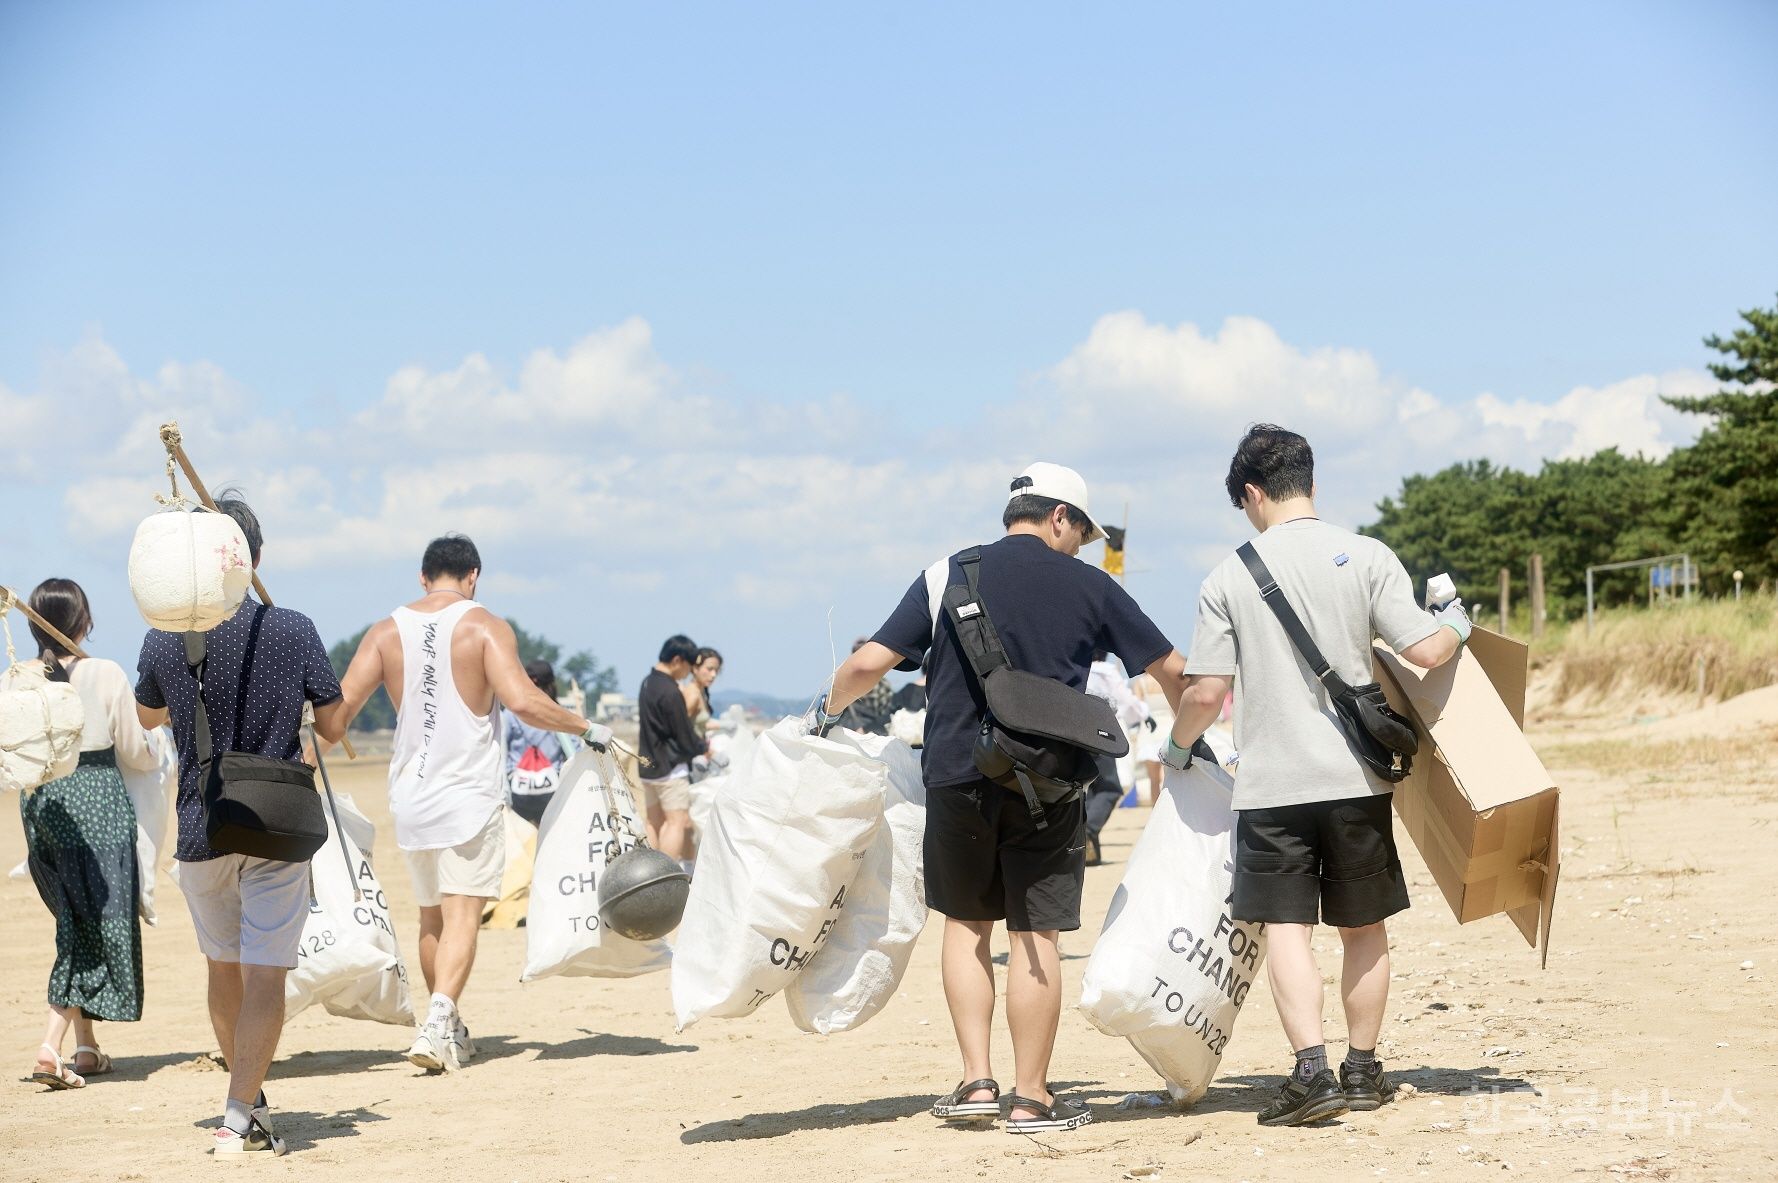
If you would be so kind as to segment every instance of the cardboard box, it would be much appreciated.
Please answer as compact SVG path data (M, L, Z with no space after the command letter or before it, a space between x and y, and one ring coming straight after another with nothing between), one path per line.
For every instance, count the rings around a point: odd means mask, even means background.
M1395 786L1394 808L1461 924L1505 912L1546 963L1559 865L1559 790L1522 732L1528 665L1528 647L1501 635L1475 627L1469 643L1456 659L1430 672L1408 664L1383 647L1376 649L1377 677L1392 705L1415 722L1422 739L1410 776Z

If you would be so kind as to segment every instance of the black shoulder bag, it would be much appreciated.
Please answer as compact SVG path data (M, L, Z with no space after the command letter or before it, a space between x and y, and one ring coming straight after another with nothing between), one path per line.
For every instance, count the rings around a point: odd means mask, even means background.
M1376 774L1390 783L1400 782L1408 775L1419 744L1413 723L1389 706L1378 682L1353 687L1332 670L1251 543L1245 543L1237 550L1268 606L1279 619L1291 641L1329 693L1339 723L1354 753Z
M1123 756L1129 745L1110 703L1055 680L1013 668L979 593L980 548L971 548L958 556L967 584L946 587L942 606L955 627L966 658L982 688L988 710L974 748L974 763L983 776L1004 788L1021 792L1037 829L1047 828L1044 806L1074 799L1097 775L1094 755Z
M289 862L310 861L328 838L328 828L312 770L307 765L231 750L214 755L203 695L207 659L204 633L185 633L186 660L197 681L195 724L203 823L209 845L218 852ZM257 640L266 607L260 607L250 628L239 695L236 706L234 738L239 742Z

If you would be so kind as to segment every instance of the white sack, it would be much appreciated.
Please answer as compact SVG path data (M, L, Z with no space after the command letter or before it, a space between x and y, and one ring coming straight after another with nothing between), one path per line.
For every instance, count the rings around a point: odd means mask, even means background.
M171 632L207 632L231 617L242 602L253 576L248 543L233 519L220 512L172 510L151 515L139 524L129 552L128 581L138 609L150 627Z
M646 837L642 814L612 755L587 748L569 760L539 826L526 921L526 961L520 980L527 981L558 974L568 976L631 977L667 968L673 953L665 941L639 942L605 929L598 917L597 886L610 859L637 846ZM611 803L601 785L610 780Z
M286 1014L292 1016L314 1003L344 998L349 1006L364 994L381 992L385 980L405 978L388 915L387 902L370 867L369 857L344 829L348 815L355 815L352 829L368 825L349 798L336 799L342 825L335 827L332 808L325 811L330 836L309 862L313 895L299 946L297 967L287 975ZM355 882L362 885L362 899L354 889Z
M752 728L743 726L732 736L717 736L726 740L721 755L723 761L722 770L716 774L693 782L690 787L690 815L694 830L700 838L709 832L715 799L735 782L736 773L751 760L756 741Z
M147 733L150 750L157 756L158 762L155 768L143 772L118 766L124 785L134 809L137 833L136 844L139 882L138 912L142 920L151 925L158 924L154 899L160 852L165 838L171 804L176 799L179 775L176 741L170 728L163 726Z
M915 748L922 747L923 741L926 713L924 709L917 712L899 708L893 713L889 722L889 735Z
M329 992L322 1000L328 1012L337 1016L411 1027L415 1022L408 973L401 957L388 899L375 873L372 858L376 829L350 796L335 795L335 802L361 895L350 911L359 938L379 948L390 961L380 973L363 975L354 983ZM352 900L345 864L340 864L341 879L332 882L329 889L343 888L340 903ZM321 876L317 874L317 889L321 887Z
M790 984L830 936L881 822L888 768L852 744L798 735L799 721L790 717L758 737L752 758L715 801L676 946L672 975L672 992L679 1030L705 1017L745 1016Z
M32 660L13 663L0 676L0 790L29 792L72 773L78 765L79 747L85 721L84 707L78 691L69 682L49 681L43 662Z
M1175 1099L1187 1105L1202 1096L1213 1078L1241 1007L1264 963L1263 924L1235 923L1227 910L1234 869L1232 779L1221 767L1197 760L1185 773L1168 768L1153 814L1132 853L1085 972L1080 1009L1105 1034L1128 1037L1140 1055L1162 1076Z
M855 1028L879 1012L895 994L928 915L924 892L923 839L926 821L926 794L919 757L903 740L848 731L829 733L837 742L853 746L885 764L888 774L881 826L868 849L843 910L816 958L784 990L790 1015L800 1029L825 1035Z

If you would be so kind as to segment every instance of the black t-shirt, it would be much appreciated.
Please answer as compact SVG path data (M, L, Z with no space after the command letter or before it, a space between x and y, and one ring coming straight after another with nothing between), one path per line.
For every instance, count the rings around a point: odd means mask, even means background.
M667 778L676 766L687 764L705 749L691 724L680 688L672 677L656 668L646 676L638 694L638 715L640 731L640 773L645 779L658 780Z
M1084 689L1095 650L1117 653L1128 669L1140 671L1166 655L1173 647L1115 580L1098 568L1053 550L1035 536L1017 533L982 548L978 587L1013 667ZM927 713L922 757L925 783L931 788L957 785L980 779L971 751L986 710L981 689L965 658L951 620L940 612L938 645L932 645L932 617L924 574L916 579L897 608L872 639L905 658L902 669L915 669L925 660L927 676ZM947 584L965 582L959 563L952 555Z

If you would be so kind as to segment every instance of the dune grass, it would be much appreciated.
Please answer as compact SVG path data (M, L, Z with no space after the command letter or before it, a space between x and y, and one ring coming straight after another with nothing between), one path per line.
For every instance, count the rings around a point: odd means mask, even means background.
M1703 659L1705 696L1720 700L1778 682L1778 597L1754 594L1740 600L1700 599L1660 602L1651 607L1616 608L1598 612L1590 638L1583 619L1552 624L1533 648L1533 664L1551 666L1558 674L1557 697L1565 699L1587 693L1606 695L1619 691L1652 690L1697 693L1700 663Z

